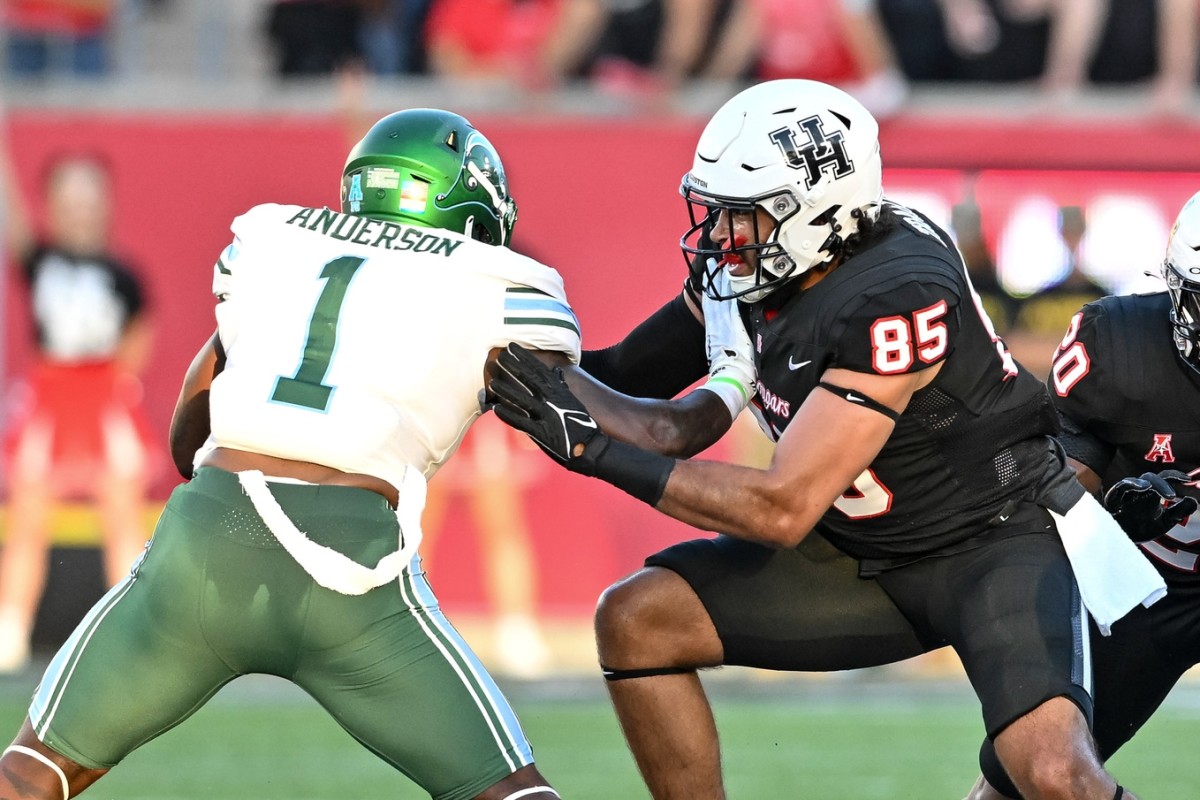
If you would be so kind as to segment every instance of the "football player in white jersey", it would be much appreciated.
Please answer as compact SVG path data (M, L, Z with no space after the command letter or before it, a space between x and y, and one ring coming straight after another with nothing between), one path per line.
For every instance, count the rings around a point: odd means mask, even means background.
M681 454L693 454L719 437L744 405L754 382L746 338L738 322L741 338L729 354L715 335L713 376L706 388L671 403L632 400L603 388L579 370L580 330L556 271L507 248L517 213L500 159L487 139L456 113L418 108L386 116L351 150L342 175L341 210L261 204L233 221L234 238L214 266L217 331L201 349L186 374L171 428L171 454L187 482L174 490L148 548L127 577L94 607L52 661L34 697L25 725L0 760L0 795L58 800L83 790L140 745L181 722L230 680L247 673L274 673L311 693L354 738L440 800L547 800L558 796L538 771L517 718L487 672L443 614L416 556L426 481L454 451L469 425L485 408L485 375L502 347L512 340L556 359L607 430Z

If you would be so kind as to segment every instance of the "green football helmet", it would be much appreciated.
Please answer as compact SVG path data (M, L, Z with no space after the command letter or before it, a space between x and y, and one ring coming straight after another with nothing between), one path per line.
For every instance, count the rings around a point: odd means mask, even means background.
M461 115L439 109L411 109L393 113L378 121L350 151L343 172L341 187L341 210L346 213L425 227L434 227L462 233L474 239L496 245L508 245L517 216L516 202L508 195L508 186L501 160L493 145Z

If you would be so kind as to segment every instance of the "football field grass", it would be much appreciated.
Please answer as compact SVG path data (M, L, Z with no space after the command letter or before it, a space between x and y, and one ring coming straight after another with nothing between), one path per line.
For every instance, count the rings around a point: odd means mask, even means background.
M974 780L981 725L973 695L962 681L912 681L857 673L830 679L770 679L732 670L707 680L723 739L725 769L730 797L735 800L810 798L817 800L958 800ZM426 796L409 781L362 750L305 695L290 685L272 678L251 677L231 684L190 720L140 749L83 796L127 800L298 799L415 800ZM534 745L539 765L567 800L618 800L647 798L597 677L504 684ZM1200 728L1200 684L1181 687L1135 741L1110 764L1117 777L1147 800L1194 800L1200 797L1200 764L1195 745ZM0 680L0 734L7 739L21 721L36 675ZM396 725L404 725L402 708L396 710Z

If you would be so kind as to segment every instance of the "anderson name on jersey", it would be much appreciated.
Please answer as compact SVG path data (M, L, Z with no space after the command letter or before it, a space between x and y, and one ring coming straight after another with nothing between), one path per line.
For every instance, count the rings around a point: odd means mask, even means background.
M506 248L488 245L449 231L408 226L320 209L270 204L255 207L231 223L234 239L215 264L213 284L219 337L228 359L210 392L211 436L196 458L216 445L319 463L345 471L375 475L400 486L408 465L429 476L452 454L472 420L482 412L485 361L490 350L514 340L531 349L562 351L576 364L580 354L580 331L557 271Z
M936 553L953 552L986 529L1018 500L1030 497L1050 467L1048 435L1056 429L1052 407L1041 382L1013 362L973 294L961 258L947 235L920 213L889 203L900 221L882 240L859 252L806 291L785 286L747 310L746 321L756 350L759 384L754 409L768 435L777 438L828 367L885 375L908 373L944 364L934 382L915 394L877 458L824 516L819 529L840 548L862 560L867 573Z
M1106 298L1087 304L1075 315L1055 355L1048 384L1063 421L1062 441L1067 453L1100 475L1105 490L1122 478L1170 469L1200 475L1200 411L1192 399L1200 392L1200 374L1184 363L1173 345L1169 317L1171 302L1167 292ZM1141 545L1169 584L1191 583L1200 586L1200 515L1193 515L1186 526L1179 526L1155 540ZM1179 489L1200 499L1200 490L1193 486Z

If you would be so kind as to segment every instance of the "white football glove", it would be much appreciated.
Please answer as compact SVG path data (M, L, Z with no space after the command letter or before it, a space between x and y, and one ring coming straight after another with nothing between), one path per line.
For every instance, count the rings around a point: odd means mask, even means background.
M709 366L709 378L701 388L714 392L724 401L734 419L746 408L756 391L756 370L752 343L739 313L737 300L716 301L706 292L702 292L702 301ZM729 292L729 276L725 270L720 270L715 277L717 286L724 294Z

